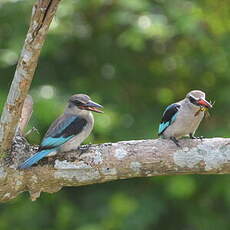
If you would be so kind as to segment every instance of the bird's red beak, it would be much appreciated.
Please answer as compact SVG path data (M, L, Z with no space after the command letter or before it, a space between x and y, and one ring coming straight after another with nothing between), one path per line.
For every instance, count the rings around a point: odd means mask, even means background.
M200 99L197 101L198 105L199 105L206 108L212 108L212 106L209 102L204 99Z
M94 102L90 100L85 104L78 107L85 110L87 110L99 113L103 113L104 112L99 109L104 107L102 106L101 105Z

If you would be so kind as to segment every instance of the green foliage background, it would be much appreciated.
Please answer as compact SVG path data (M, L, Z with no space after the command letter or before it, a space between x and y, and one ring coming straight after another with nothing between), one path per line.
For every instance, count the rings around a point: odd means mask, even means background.
M99 143L113 141L152 138L157 138L156 134L159 121L165 106L184 97L186 93L192 89L201 89L207 93L207 97L216 103L210 118L202 123L197 134L209 137L219 136L228 137L230 125L229 113L230 97L230 70L229 66L230 56L230 6L228 0L151 0L66 0L61 3L42 52L31 90L35 103L33 117L29 128L35 126L41 135L35 133L29 136L30 142L38 144L49 125L63 110L66 101L70 95L81 92L89 94L95 101L104 105L106 114L95 114L96 123L93 133L86 142ZM32 203L25 194L10 202L0 206L0 229L13 229L17 230L38 229L57 230L61 229L92 230L146 230L161 229L206 230L229 230L230 187L229 176L200 176L173 176L126 180L75 188L66 188L55 194L42 194L38 201ZM0 107L2 108L14 73L16 64L28 27L33 0L0 0Z

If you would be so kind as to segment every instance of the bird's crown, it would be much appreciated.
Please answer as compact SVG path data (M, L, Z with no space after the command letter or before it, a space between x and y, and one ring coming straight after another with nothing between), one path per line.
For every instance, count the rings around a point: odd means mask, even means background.
M201 98L205 98L205 93L203 91L199 90L193 90L189 92L186 96L186 98L188 98L192 96L193 98L197 99Z
M79 102L85 104L90 100L90 97L88 95L84 94L75 94L71 96L69 100L69 102Z

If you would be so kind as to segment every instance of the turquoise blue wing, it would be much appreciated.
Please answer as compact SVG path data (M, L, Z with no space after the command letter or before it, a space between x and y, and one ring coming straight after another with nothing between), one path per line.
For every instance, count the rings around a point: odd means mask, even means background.
M176 104L169 105L165 110L163 114L162 120L161 120L158 131L158 135L160 135L175 121L180 107L180 105L175 103Z
M83 117L70 115L65 114L56 120L50 127L42 141L40 146L39 151L45 149L56 148L60 146L81 132L87 122Z
M87 121L83 118L79 116L76 116L64 114L64 115L60 117L55 121L53 123L48 130L40 145L38 152L33 155L20 165L19 165L18 169L23 169L28 168L46 156L50 153L56 150L63 144L75 136L80 133L87 123Z

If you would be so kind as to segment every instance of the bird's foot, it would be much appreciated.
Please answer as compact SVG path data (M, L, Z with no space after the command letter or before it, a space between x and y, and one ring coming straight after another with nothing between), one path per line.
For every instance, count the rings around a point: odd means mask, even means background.
M181 147L178 140L174 137L170 137L170 141L171 140L178 146L176 147Z
M91 145L89 144L87 145L80 146L79 145L78 150L80 150L80 152L79 156L80 156L89 150L89 149Z
M79 158L82 154L87 153L88 149L89 151L90 145L81 145L83 146L74 147L76 148L71 148L67 150L64 150L64 149L61 151L62 155L67 154L73 155L72 154L73 152L76 153L77 158Z
M189 137L192 139L196 139L203 140L204 137L203 136L197 137L196 138L193 134L189 134Z

